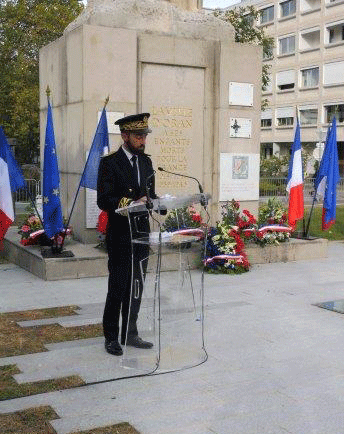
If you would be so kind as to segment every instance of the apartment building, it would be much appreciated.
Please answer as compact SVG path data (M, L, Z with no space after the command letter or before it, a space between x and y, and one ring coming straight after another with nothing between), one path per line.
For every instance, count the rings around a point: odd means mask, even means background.
M252 5L261 12L257 26L265 27L266 33L274 38L275 46L271 57L263 59L271 65L269 87L262 95L268 102L268 108L261 113L261 152L266 156L274 154L282 156L290 152L296 121L297 112L301 126L301 142L311 155L307 169L311 174L315 161L321 159L327 128L335 114L337 121L337 137L341 176L344 176L344 0L244 0L230 8Z

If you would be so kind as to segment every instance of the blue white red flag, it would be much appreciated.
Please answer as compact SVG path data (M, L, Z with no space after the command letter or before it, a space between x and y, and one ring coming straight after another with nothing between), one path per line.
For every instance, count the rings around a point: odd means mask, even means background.
M332 124L329 128L327 135L324 152L320 164L315 180L315 189L316 195L324 196L322 218L322 229L327 230L331 225L335 223L336 217L336 194L337 184L340 180L336 131L336 119L333 118Z
M20 188L26 188L26 182L21 171L20 167L15 160L2 128L0 126L0 249L2 248L3 240L8 229L14 221L14 211L12 197L12 192L16 191Z
M7 152L5 147L3 141L1 141L0 146L0 250L3 246L3 240L8 229L14 221L14 212L11 191L9 171L8 167L7 158Z
M5 135L1 126L0 129L0 144L5 148L7 156L7 161L8 169L10 177L10 181L11 189L12 193L16 191L21 188L27 188L27 184L20 166L18 164L15 159Z
M51 238L60 233L64 229L60 197L60 181L55 140L51 105L48 99L48 106L46 130L44 154L43 179L43 223L44 229L48 237Z
M91 147L80 182L80 186L95 190L97 189L97 184L98 170L101 157L104 155L104 152L108 152L109 146L109 141L106 111L104 107L99 121Z
M292 151L289 166L287 182L287 186L286 188L289 195L288 220L290 226L294 228L297 221L303 218L304 214L304 206L303 183L303 178L302 159L301 152L300 127L298 120L295 132L294 142L292 146Z

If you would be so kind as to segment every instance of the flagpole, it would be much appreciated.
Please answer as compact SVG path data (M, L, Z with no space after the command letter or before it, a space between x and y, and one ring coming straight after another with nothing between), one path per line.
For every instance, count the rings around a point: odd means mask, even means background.
M303 238L306 238L307 231L305 229L305 212L302 219L302 230ZM296 104L296 117L297 123L299 123L301 128L300 118L299 115L299 108ZM302 169L302 174L303 172L303 167ZM303 176L303 180L304 182L304 178ZM303 183L303 187L304 189L304 185ZM305 210L305 207L304 208Z
M78 188L75 196L74 199L70 213L65 227L62 236L61 250L63 248L64 242L66 236L67 230L69 226L72 214L74 210L78 196L81 186L81 182L83 178L84 173L87 166L87 163L89 156L88 156L84 169L82 173ZM107 98L105 100L103 110L105 109L109 101L109 96L107 96Z
M314 194L312 204L308 221L306 231L305 235L304 233L305 238L308 238L309 232L310 223L312 215L314 208L315 203L317 199L317 194L318 192L316 187L314 190ZM320 144L324 143L323 142L322 135L322 130L319 130L319 154L321 149ZM319 157L319 163L318 172L320 168L321 159ZM326 143L327 141L327 136L325 141ZM327 131L327 135L328 137L328 133Z
M308 237L309 230L310 224L311 219L314 207L316 200L317 193L315 189L313 199L309 216L306 228L306 231L304 233L304 238L307 239Z
M314 189L314 194L309 216L306 228L306 232L304 234L304 238L308 239L310 223L314 208L315 203L317 199L317 189ZM319 134L319 153L320 151L320 143L322 143L321 131Z

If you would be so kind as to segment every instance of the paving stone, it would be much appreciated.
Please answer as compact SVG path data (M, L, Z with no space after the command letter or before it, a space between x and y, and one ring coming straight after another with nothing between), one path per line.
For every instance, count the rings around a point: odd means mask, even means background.
M59 434L127 421L143 434L327 434L342 434L344 422L344 346L344 315L324 310L313 305L319 302L344 298L344 268L341 261L344 256L344 243L338 242L329 245L329 257L325 259L290 263L257 265L248 273L241 275L205 275L205 345L210 358L200 366L164 375L154 375L112 381L123 372L138 372L122 368L119 359L105 353L102 338L98 338L47 345L48 352L0 359L0 365L16 363L22 372L15 377L20 381L32 381L77 373L88 381L110 381L78 388L0 402L0 412L4 413L41 405L51 405L61 418L51 422ZM42 282L15 266L1 267L2 277L0 287L2 311L17 310L75 304L81 307L74 319L83 320L100 317L106 294L106 278L84 279L59 282ZM135 350L129 355L135 362Z

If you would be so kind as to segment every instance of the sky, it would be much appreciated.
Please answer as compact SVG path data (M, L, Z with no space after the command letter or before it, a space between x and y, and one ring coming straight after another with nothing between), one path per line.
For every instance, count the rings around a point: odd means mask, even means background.
M214 9L219 8L223 8L239 2L241 0L203 0L203 7L206 8L210 8ZM86 5L87 1L88 0L84 0L83 1Z
M203 0L203 7L208 8L213 8L211 9L219 8L223 8L239 2L239 0Z

